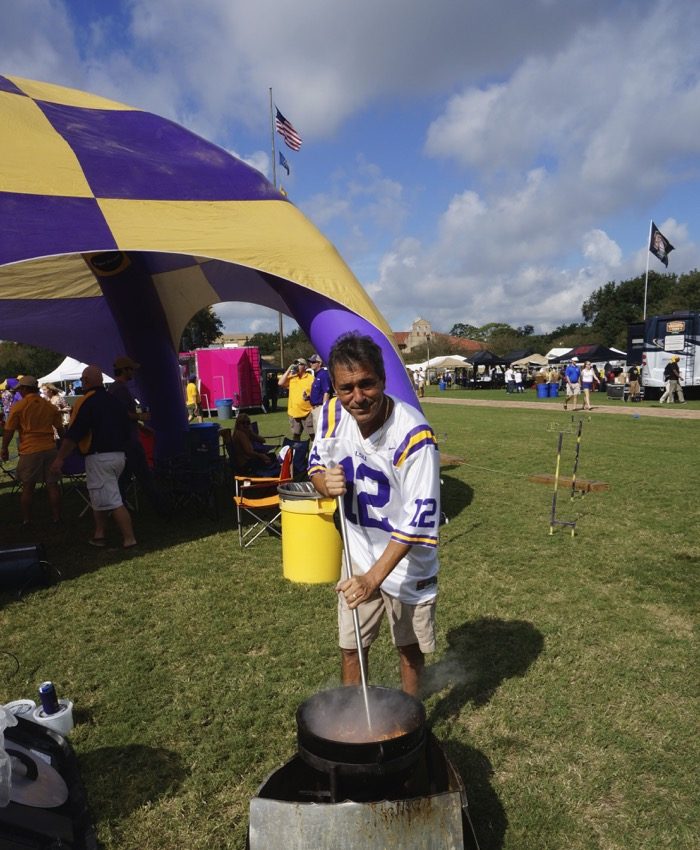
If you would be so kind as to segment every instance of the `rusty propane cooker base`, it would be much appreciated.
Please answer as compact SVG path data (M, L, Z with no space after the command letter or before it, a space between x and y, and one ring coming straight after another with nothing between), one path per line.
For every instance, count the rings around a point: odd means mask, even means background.
M462 850L469 835L466 793L461 778L432 734L428 732L423 757L415 764L406 778L398 776L372 778L373 799L359 801L348 795L337 801L333 801L330 775L314 769L298 754L268 777L250 803L248 850L335 850L339 847L369 850L392 847L410 850ZM363 797L367 778L359 778L352 788L340 788L341 792ZM468 839L466 846L474 849L472 841Z

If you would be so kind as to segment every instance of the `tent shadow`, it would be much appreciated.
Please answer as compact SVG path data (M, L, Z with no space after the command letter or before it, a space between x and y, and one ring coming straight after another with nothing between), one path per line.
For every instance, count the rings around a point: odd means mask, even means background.
M137 809L177 789L185 778L187 774L178 755L172 751L136 744L131 744L121 747L103 747L78 755L82 782L88 791L88 797L92 811L99 812L99 820L121 820Z
M81 517L74 501L63 500L63 522L55 526L50 521L47 507L40 498L36 498L35 518L29 527L22 527L19 514L19 497L15 494L0 494L0 528L3 546L10 548L39 544L44 547L53 585L95 572L106 566L138 556L227 532L235 532L235 511L224 507L228 494L222 491L219 495L219 517L215 520L204 512L183 510L167 520L158 515L149 504L143 503L133 515L134 529L139 544L135 549L126 551L121 548L116 527L110 519L107 524L108 546L102 549L89 546L88 541L92 534L93 524L91 516L87 513ZM53 588L28 587L19 591L19 587L0 592L0 606L24 599L34 592L53 592Z

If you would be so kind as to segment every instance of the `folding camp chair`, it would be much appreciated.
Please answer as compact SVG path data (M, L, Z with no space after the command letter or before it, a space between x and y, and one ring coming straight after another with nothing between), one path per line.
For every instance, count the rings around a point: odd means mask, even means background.
M63 465L61 485L64 496L74 493L79 500L81 509L79 515L81 517L90 510L91 506L86 482L85 463L84 457L77 452L74 452L65 458Z
M157 463L155 471L159 487L167 498L171 511L175 513L184 509L193 509L213 520L218 520L220 515L217 494L217 487L219 475L219 464L199 463L188 454L183 454L164 459Z
M278 485L292 480L292 465L293 453L290 448L284 446L279 456L284 455L281 459L281 466L279 475L275 477L234 476L235 492L233 499L236 509L240 548L246 548L267 530L281 538L280 515ZM243 523L244 513L256 521L243 533ZM263 518L259 512L274 510L274 515L268 519Z
M307 440L300 440L284 437L282 445L289 446L293 453L292 469L294 481L299 481L307 478L307 464L310 442Z
M21 484L16 473L16 466L11 466L0 461L0 471L5 479L7 479L11 486L11 495L20 490Z

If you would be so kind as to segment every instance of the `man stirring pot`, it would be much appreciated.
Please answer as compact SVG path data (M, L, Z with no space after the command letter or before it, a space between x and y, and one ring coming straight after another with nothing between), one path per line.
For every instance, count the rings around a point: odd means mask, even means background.
M399 656L402 689L413 696L419 695L425 653L435 651L435 607L438 566L437 549L440 512L439 473L439 454L435 435L419 410L385 393L385 371L381 349L370 337L352 333L341 336L332 347L327 363L337 395L324 406L309 462L309 475L317 491L325 497L343 497L354 576L338 583L338 616L343 685L360 685L361 675L351 610L358 608L365 666L369 649L378 634L382 618L386 615Z

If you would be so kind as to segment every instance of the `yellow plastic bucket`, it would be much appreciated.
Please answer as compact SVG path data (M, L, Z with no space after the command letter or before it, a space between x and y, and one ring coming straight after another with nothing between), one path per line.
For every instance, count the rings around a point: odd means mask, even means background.
M284 484L279 487L282 534L282 557L284 577L292 582L313 584L337 582L340 577L342 554L342 540L334 524L333 515L336 509L336 501L331 498L300 498L300 493L285 497Z

